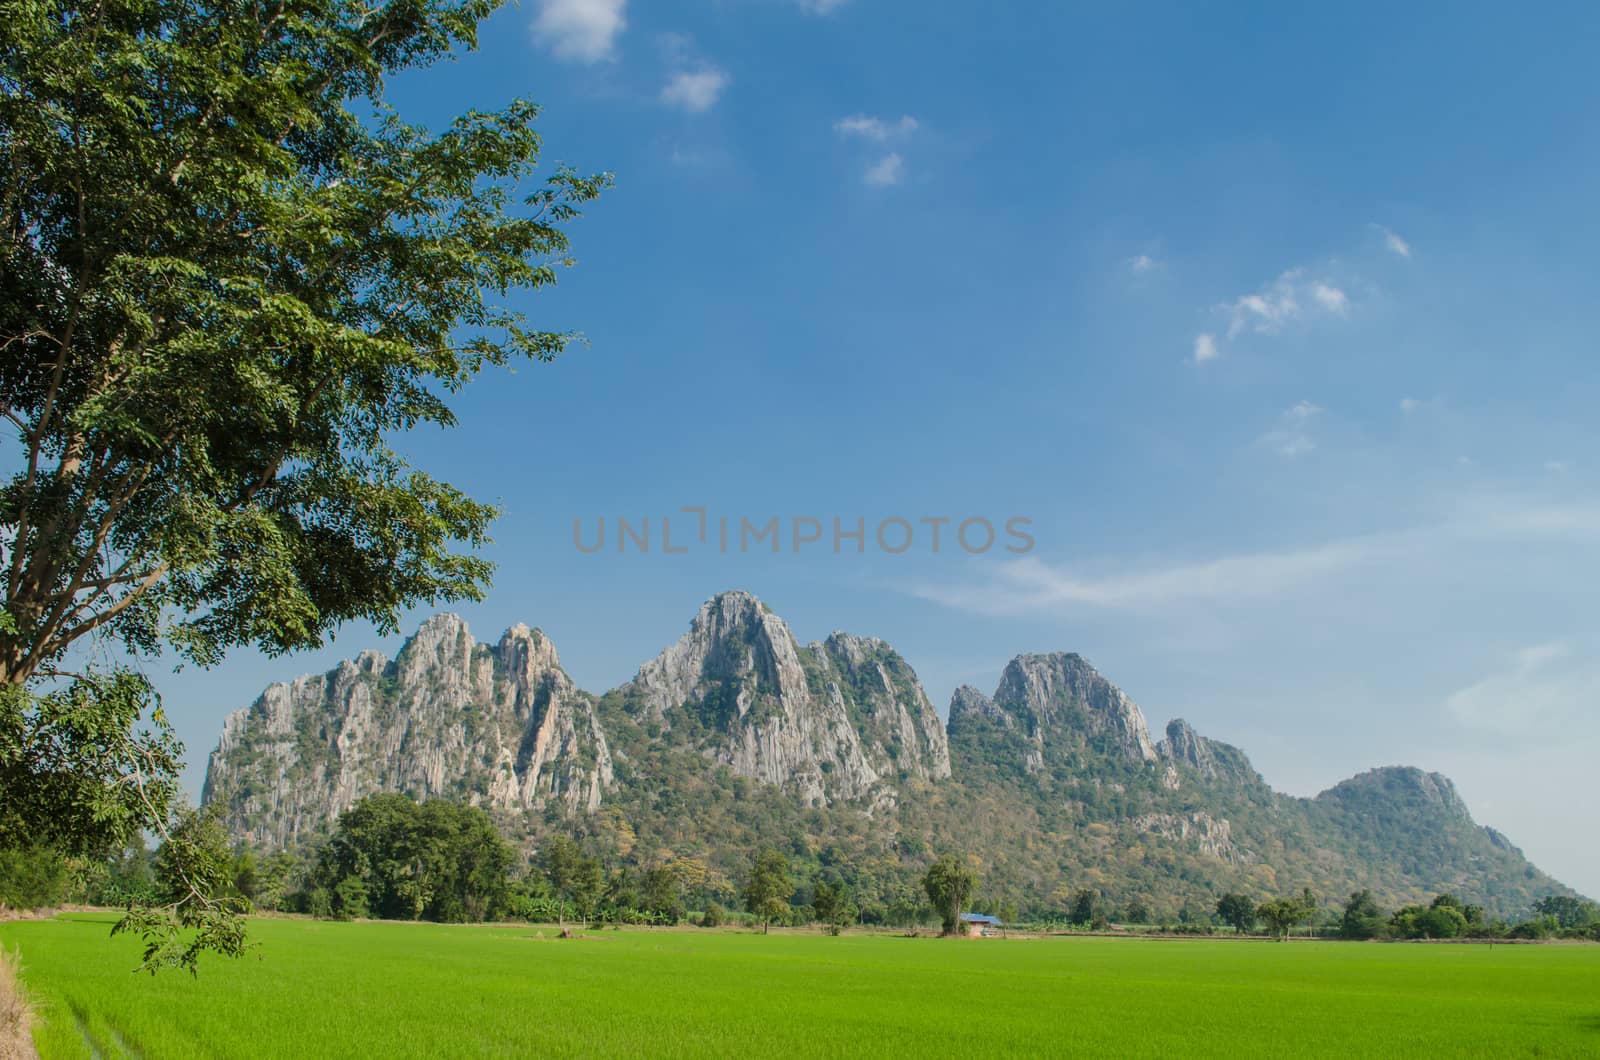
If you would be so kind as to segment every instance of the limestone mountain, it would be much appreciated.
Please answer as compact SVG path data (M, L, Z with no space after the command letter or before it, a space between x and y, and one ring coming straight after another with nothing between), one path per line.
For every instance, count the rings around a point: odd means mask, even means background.
M208 766L202 801L221 804L234 834L267 848L298 845L326 832L333 819L364 794L400 790L416 796L466 798L504 811L536 811L553 804L569 811L593 811L612 780L611 754L597 719L593 697L577 689L561 667L553 645L540 631L515 625L492 647L473 642L465 622L452 614L430 618L391 661L370 650L326 673L270 686L251 707L229 715Z
M1534 868L1503 836L1475 824L1446 778L1398 767L1362 774L1310 800L1273 792L1241 751L1173 719L1158 743L1135 702L1076 653L1020 654L1005 667L993 695L959 687L943 724L909 664L883 641L840 633L802 647L783 620L751 594L727 591L705 602L683 635L618 688L597 697L574 686L543 633L518 625L492 645L477 644L459 617L431 618L391 661L369 651L325 674L272 686L250 707L230 716L209 764L204 799L221 806L234 833L259 847L311 847L353 801L380 790L467 800L490 809L511 835L534 839L556 828L576 834L621 864L690 864L707 898L725 901L753 846L779 844L801 864L852 879L864 910L916 899L915 876L938 850L965 849L983 860L986 894L1024 910L1060 909L1075 889L1092 888L1108 903L1137 901L1167 917L1204 916L1224 889L1265 896L1308 886L1332 899L1364 886L1394 905L1447 889L1505 915L1521 915L1534 897L1569 891Z
M836 632L824 642L801 648L783 620L749 593L727 591L705 603L685 635L638 671L637 677L606 697L610 711L656 739L694 748L739 776L792 791L807 805L861 804L872 810L894 805L904 779L935 780L950 776L949 754L942 723L911 668L884 642Z

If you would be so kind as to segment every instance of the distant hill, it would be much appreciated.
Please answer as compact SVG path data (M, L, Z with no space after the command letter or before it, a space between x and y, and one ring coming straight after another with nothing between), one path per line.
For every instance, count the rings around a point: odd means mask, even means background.
M980 858L986 896L1026 911L1061 910L1074 890L1092 887L1111 908L1139 900L1162 918L1205 915L1225 889L1265 896L1311 888L1333 902L1362 887L1392 906L1448 890L1503 917L1521 916L1538 896L1573 892L1531 865L1503 835L1475 824L1448 778L1401 766L1372 770L1307 800L1273 792L1239 749L1204 737L1177 719L1155 740L1138 706L1077 654L1021 655L1008 664L993 695L958 688L943 724L908 663L884 642L841 633L802 647L782 619L749 593L727 591L706 602L683 635L621 687L597 697L574 686L544 633L518 625L493 645L478 644L456 615L435 616L390 660L369 651L329 672L269 687L253 706L230 715L208 765L203 801L221 805L236 835L264 848L307 847L326 835L338 814L364 795L385 790L469 800L492 810L511 834L533 840L555 829L575 833L622 863L691 865L708 890L729 889L756 845L771 844L854 881L860 901L887 905L912 895L916 877L936 852L957 848Z

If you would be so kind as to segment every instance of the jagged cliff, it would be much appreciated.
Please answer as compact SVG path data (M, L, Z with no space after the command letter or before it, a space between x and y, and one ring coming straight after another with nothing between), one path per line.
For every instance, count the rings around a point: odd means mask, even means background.
M242 838L269 847L292 846L325 831L333 818L363 795L383 791L462 798L504 811L538 810L553 802L569 810L593 810L612 781L611 755L596 715L593 697L577 689L561 667L553 645L540 631L514 626L492 647L475 643L461 618L442 614L427 621L392 662L371 651L328 672L269 687L253 706L230 715L208 765L202 800L223 805L229 827Z
M1566 890L1533 868L1501 834L1476 826L1447 778L1404 768L1375 769L1308 800L1274 793L1239 749L1202 736L1178 718L1155 743L1141 708L1076 653L1022 654L1007 664L992 697L964 685L953 694L946 727L908 664L883 641L840 633L802 647L783 620L748 592L727 592L708 600L682 636L620 687L598 697L576 688L542 632L515 625L495 645L477 644L459 617L429 619L392 662L369 651L329 672L269 687L254 705L230 716L209 765L203 799L222 806L232 831L260 847L314 844L344 809L366 794L388 791L463 799L490 808L512 834L572 827L619 858L645 864L691 858L714 878L731 878L753 844L782 842L887 881L910 876L932 849L957 846L986 860L989 888L1037 909L1059 900L1062 887L1084 885L1179 912L1203 908L1224 887L1269 895L1287 884L1337 895L1362 886L1395 903L1446 889L1510 914L1540 894Z
M905 779L935 780L950 776L949 755L943 725L910 667L883 642L836 632L823 643L800 647L785 622L749 593L727 592L705 603L682 638L640 669L637 677L609 696L630 719L680 733L736 775L793 791L807 806L854 802L877 810L893 805Z

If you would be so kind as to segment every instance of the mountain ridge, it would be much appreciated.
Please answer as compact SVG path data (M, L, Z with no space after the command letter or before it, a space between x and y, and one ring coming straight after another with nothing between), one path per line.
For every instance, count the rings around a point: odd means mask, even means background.
M617 688L598 695L576 687L544 632L517 623L493 645L476 643L459 615L430 617L392 659L366 651L326 672L270 685L253 705L230 714L208 763L203 802L220 805L234 834L264 848L313 845L356 798L381 790L464 799L489 808L512 833L530 838L565 827L628 859L696 858L732 875L751 844L784 840L798 851L851 861L901 886L933 848L970 849L989 865L990 884L1026 907L1047 908L1065 879L1193 912L1226 886L1273 892L1284 874L1334 893L1367 885L1399 902L1447 887L1508 914L1540 894L1571 891L1534 868L1504 835L1476 825L1449 778L1406 766L1367 770L1307 799L1274 792L1239 748L1205 737L1175 717L1156 741L1139 706L1076 652L1027 653L1009 661L992 696L961 685L942 720L909 663L884 641L838 631L803 646L781 618L751 593L729 590L702 604L686 631Z

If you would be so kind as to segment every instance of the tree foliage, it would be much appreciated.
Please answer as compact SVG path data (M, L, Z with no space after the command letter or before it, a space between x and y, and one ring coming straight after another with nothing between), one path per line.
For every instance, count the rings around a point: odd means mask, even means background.
M439 133L408 123L381 101L385 79L471 46L493 0L266 3L101 0L94 4L12 3L0 25L0 283L0 409L20 444L0 497L8 630L0 631L0 677L13 684L52 669L78 637L103 629L133 652L152 652L163 640L203 664L245 643L276 653L318 644L339 622L362 617L389 631L405 606L480 595L490 568L476 555L493 510L411 466L390 442L420 425L455 422L447 397L486 365L558 355L572 335L534 328L502 299L513 289L544 287L569 259L563 224L609 180L560 170L535 184L540 142L530 101L463 115Z
M753 859L743 895L747 910L762 923L764 934L768 931L773 920L783 918L788 912L790 899L795 893L795 884L790 875L788 859L780 852L770 847L757 852Z
M1223 895L1216 903L1216 913L1219 919L1231 926L1240 934L1245 934L1251 931L1259 918L1256 904L1246 895L1230 892Z
M233 859L226 831L213 811L182 811L156 854L154 877L157 899L155 904L132 906L112 930L113 935L126 932L140 935L144 941L141 969L154 974L162 968L183 968L197 975L199 956L208 951L227 956L238 956L247 949L245 926L239 914L247 911L247 903L231 891Z
M935 861L923 877L923 888L941 919L943 934L948 935L958 934L962 929L961 914L978 887L978 878L962 858L954 854L946 854Z
M365 797L340 816L336 832L321 852L314 878L315 886L326 890L332 916L461 922L491 920L506 911L513 854L484 810L440 799L419 803L404 795L384 794Z
M570 259L564 227L610 180L560 169L538 178L537 106L525 100L462 115L438 132L408 122L383 102L385 80L471 47L499 0L297 0L293 3L31 0L6 4L0 26L0 415L11 431L0 502L0 847L23 835L71 850L124 845L138 829L164 830L175 857L202 850L179 840L173 809L178 750L145 683L131 673L67 674L62 663L84 637L105 638L136 657L166 648L206 666L241 644L276 653L317 645L341 622L362 617L389 631L405 607L480 596L491 569L477 553L495 509L413 467L396 444L417 427L454 425L450 397L486 366L556 356L575 336L531 325L507 296L551 284ZM193 881L210 878L204 857L185 873ZM194 896L167 913L196 917ZM167 918L150 908L139 931Z
M591 914L604 888L605 876L602 864L598 858L587 856L573 839L563 834L556 834L545 843L541 855L545 876L558 899L558 919L564 931L567 908L571 905L581 915L586 917Z
M1362 940L1378 938L1384 933L1386 920L1370 890L1363 889L1352 894L1346 903L1339 924L1340 937L1353 940Z
M141 675L119 670L107 676L85 677L40 693L24 685L0 685L0 848L43 844L69 856L96 853L131 843L143 829L165 825L178 803L177 777L182 749L167 722L153 689Z

